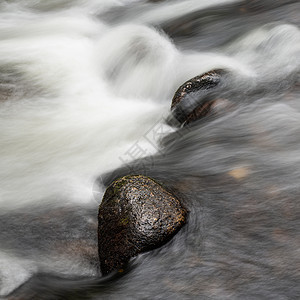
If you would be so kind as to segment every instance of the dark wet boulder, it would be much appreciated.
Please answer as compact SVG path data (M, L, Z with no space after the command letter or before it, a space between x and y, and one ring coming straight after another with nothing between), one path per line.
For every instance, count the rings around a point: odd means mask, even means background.
M172 114L179 123L185 125L201 118L205 116L213 114L217 112L221 109L228 106L230 103L227 99L223 99L220 95L222 94L221 91L222 82L227 74L226 71L220 69L218 70L214 70L192 78L180 86L174 95L171 105Z
M100 206L98 216L98 235L100 267L103 274L107 274L114 270L119 269L133 257L140 253L148 251L161 246L171 239L185 223L187 212L178 199L159 184L152 179L141 175L128 175L120 178L116 180L107 188Z
M172 100L171 109L172 109L178 104L186 97L190 94L197 92L200 90L207 90L213 88L219 84L221 79L221 75L225 72L221 70L213 70L201 75L192 78L187 81L180 86L175 93Z

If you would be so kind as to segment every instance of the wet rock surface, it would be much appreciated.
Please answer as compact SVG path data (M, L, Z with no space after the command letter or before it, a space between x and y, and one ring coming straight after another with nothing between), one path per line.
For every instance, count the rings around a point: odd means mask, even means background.
M138 254L161 246L171 239L178 230L183 226L186 221L187 212L178 199L153 180L147 177L140 175L134 176L125 176L116 180L107 188L101 204L99 208L98 221L99 221L98 232L100 267L103 274L107 274L112 271L121 267L128 262L130 258Z
M213 114L230 105L230 101L219 97L211 91L220 86L224 76L226 75L226 71L219 69L217 70L213 70L201 75L192 78L181 85L175 93L171 104L171 108L173 115L180 124L188 124L207 115Z
M190 94L198 92L200 90L207 90L213 88L219 84L221 80L221 76L224 71L220 70L213 70L198 76L196 76L182 84L175 93L173 99L172 98L171 109L172 109Z

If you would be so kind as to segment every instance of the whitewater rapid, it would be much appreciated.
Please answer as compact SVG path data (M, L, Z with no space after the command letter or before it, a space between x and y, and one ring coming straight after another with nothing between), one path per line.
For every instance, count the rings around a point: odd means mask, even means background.
M0 201L3 208L9 209L32 202L49 201L50 198L62 201L72 201L89 202L92 198L92 188L95 177L121 165L123 156L157 122L163 123L169 111L170 100L177 87L188 78L216 67L226 67L249 72L242 64L228 57L211 53L181 53L167 36L152 27L134 23L109 27L89 13L95 2L83 2L81 11L79 5L63 10L39 13L30 10L30 1L24 4L16 2L7 6L1 14L0 39L0 56L1 76L11 85L14 92L8 101L3 101L0 108L2 133L0 137L0 178L1 182ZM144 143L145 153L155 153L157 146ZM123 158L128 161L133 158Z

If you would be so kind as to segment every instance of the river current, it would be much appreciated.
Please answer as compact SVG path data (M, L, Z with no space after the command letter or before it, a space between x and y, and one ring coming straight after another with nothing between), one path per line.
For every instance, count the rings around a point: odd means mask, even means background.
M300 293L299 231L300 227L299 189L300 171L300 121L299 84L300 54L299 1L178 0L160 1L126 0L0 0L0 298L5 299L297 299ZM151 176L172 190L183 202L189 211L188 224L164 247L138 256L121 272L103 278L99 270L97 248L97 210L106 187L113 179L126 174L143 174ZM233 104L222 113L206 117L186 127L174 127L168 122L172 97L179 86L189 79L214 69L223 69L231 74L218 98L227 99Z

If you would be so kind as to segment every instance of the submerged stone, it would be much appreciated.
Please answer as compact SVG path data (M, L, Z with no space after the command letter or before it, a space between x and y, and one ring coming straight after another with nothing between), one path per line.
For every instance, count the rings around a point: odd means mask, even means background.
M161 246L171 239L178 230L183 226L186 221L187 212L178 199L159 184L152 179L141 175L129 175L116 180L107 188L100 206L98 216L98 236L100 267L103 274L107 274L112 271L120 268L129 261L130 258L138 254Z

